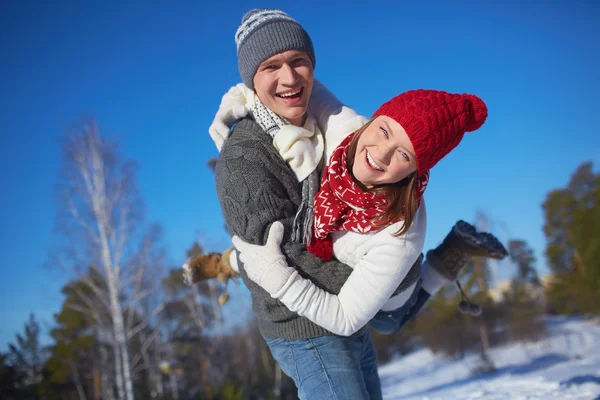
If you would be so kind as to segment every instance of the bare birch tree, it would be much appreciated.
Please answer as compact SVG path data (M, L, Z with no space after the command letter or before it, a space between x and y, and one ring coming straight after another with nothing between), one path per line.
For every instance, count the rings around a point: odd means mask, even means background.
M80 292L87 315L94 321L96 335L100 343L111 344L113 356L114 377L107 381L114 382L119 400L133 400L134 396L131 358L128 342L151 324L153 318L163 307L155 298L151 312L143 307L144 301L154 293L158 265L154 253L159 237L157 228L145 231L143 224L144 207L136 185L136 163L122 159L115 143L100 135L96 121L84 120L66 130L62 141L63 167L58 185L59 199L57 226L65 243L58 250L54 261L88 285L93 296ZM135 321L125 317L136 315ZM150 341L156 338L150 335Z

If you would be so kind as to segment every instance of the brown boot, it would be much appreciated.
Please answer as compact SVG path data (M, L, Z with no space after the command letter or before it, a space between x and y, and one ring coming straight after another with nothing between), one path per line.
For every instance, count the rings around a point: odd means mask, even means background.
M234 250L233 246L222 253L211 253L204 255L191 258L183 265L183 275L185 283L189 285L195 284L199 282L211 279L218 278L220 282L225 283L231 278L237 277L238 275L231 267L229 260L230 253Z
M501 260L509 254L502 244L492 234L479 232L471 225L464 221L458 221L453 227L446 237L441 245L434 249L427 252L427 260L432 267L448 280L455 281L460 271L471 257L475 256L491 258Z

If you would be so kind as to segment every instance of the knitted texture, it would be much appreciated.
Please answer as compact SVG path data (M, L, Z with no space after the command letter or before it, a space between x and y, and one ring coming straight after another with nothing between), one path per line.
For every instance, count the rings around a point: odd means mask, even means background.
M330 259L332 255L332 241L327 239L330 232L345 230L364 234L377 231L386 227L376 227L372 221L386 210L387 202L385 195L372 192L365 192L356 184L348 169L347 160L349 145L355 134L351 134L335 149L330 158L323 175L320 191L316 194L314 209L315 209L314 238L308 247L309 251L324 260ZM416 201L419 205L429 180L429 172L418 177L417 186ZM400 220L396 219L392 224Z
M309 118L304 127L299 127L292 125L284 118L276 114L261 102L257 95L255 96L254 106L250 113L265 132L273 138L273 145L288 164L302 183L302 202L296 214L292 236L292 240L299 243L303 242L307 244L311 243L314 217L313 201L319 186L319 170L318 166L321 160L324 149L324 139L314 118Z
M247 87L253 89L253 79L259 66L262 62L276 54L290 50L297 50L306 52L315 68L316 62L313 44L308 34L299 23L281 10L271 9L253 9L245 14L235 36L238 59L238 66L242 80Z
M428 171L460 143L465 133L478 129L485 121L487 117L487 108L484 102L476 96L468 94L453 94L441 91L429 90L414 90L400 94L384 104L374 113L373 117L383 115L391 118L398 122L405 130L414 148L417 161L417 171L419 175Z
M281 221L285 229L282 245L282 250L289 266L296 268L301 275L310 279L318 286L332 293L338 293L352 271L350 267L335 260L324 263L307 251L304 243L294 243L291 239L291 232L294 219L302 198L301 187L294 173L281 157L273 146L271 138L256 122L249 118L244 118L235 127L231 135L225 143L219 156L215 171L217 193L229 233L238 236L248 243L263 245L267 241L268 227L275 221ZM292 312L279 301L250 279L238 259L241 276L251 293L253 308L261 333L268 338L283 338L287 340L299 340L313 337L332 335L329 331ZM363 327L356 335L364 333Z

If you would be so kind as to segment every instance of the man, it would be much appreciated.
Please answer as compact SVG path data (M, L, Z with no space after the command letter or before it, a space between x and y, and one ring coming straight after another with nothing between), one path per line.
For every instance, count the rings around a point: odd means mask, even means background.
M251 243L264 244L270 225L279 220L286 227L282 247L290 265L294 265L298 271L326 290L337 294L351 272L351 268L335 260L323 263L307 251L298 233L306 228L296 218L297 212L312 204L314 194L318 190L319 174L317 168L324 150L323 136L308 113L308 106L314 83L315 54L310 36L294 19L279 10L252 10L245 15L237 32L238 64L244 84L256 93L253 116L241 119L223 145L216 167L217 192L229 232ZM364 328L350 338L334 336L325 329L290 311L247 277L242 267L240 272L252 296L253 308L261 332L282 369L296 382L300 399L373 399L382 398L376 363L376 354L369 332Z

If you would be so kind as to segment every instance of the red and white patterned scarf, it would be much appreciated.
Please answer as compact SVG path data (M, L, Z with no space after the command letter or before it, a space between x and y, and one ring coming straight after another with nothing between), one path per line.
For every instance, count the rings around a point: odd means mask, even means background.
M354 133L346 138L334 151L324 172L320 190L315 197L314 210L315 217L313 241L308 247L309 251L324 260L330 259L332 255L332 243L329 236L330 232L345 230L364 234L380 230L385 227L375 227L372 220L386 210L387 202L384 195L371 192L366 192L359 188L350 173L347 166L347 157L349 145ZM429 170L418 177L417 190L417 204L419 204L429 180Z

